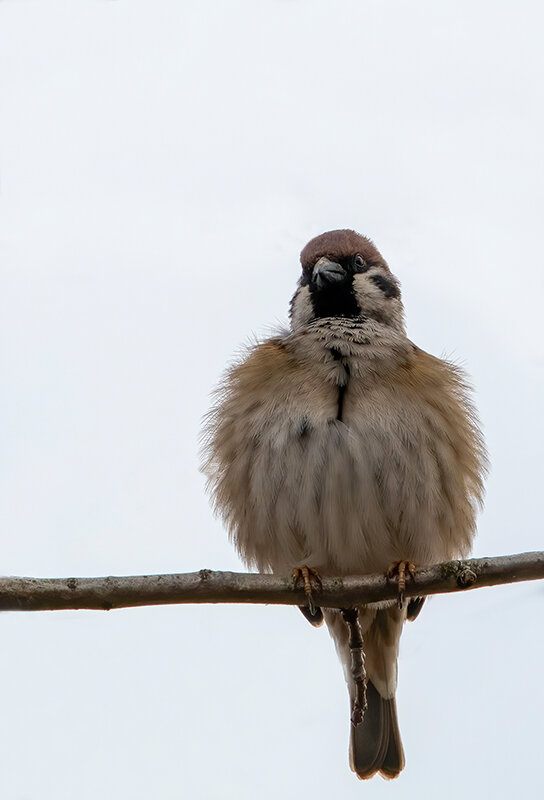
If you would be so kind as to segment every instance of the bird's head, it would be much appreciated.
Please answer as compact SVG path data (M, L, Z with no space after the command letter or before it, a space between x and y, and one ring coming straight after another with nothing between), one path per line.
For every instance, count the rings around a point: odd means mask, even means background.
M302 275L291 303L290 313L293 330L297 330L321 318L336 318L340 317L364 320L369 318L404 332L404 317L399 283L372 241L350 229L325 232L311 240L301 251Z

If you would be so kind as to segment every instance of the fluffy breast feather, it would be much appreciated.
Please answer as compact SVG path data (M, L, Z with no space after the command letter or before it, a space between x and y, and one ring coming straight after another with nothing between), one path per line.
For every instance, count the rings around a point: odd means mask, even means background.
M381 571L393 560L408 559L417 564L431 563L467 553L474 533L476 509L482 498L482 480L486 465L485 452L463 373L456 367L419 350L404 337L392 333L390 341L368 332L328 329L270 339L255 347L244 361L228 371L205 425L206 472L217 511L222 515L243 559L262 570L287 571L304 562L325 574ZM344 391L342 420L337 419L339 387Z

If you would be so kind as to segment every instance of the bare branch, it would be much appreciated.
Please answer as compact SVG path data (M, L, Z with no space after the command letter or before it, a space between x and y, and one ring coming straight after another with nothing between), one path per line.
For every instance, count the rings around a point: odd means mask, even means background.
M211 571L205 569L195 573L142 576L51 579L16 577L0 577L0 610L11 610L108 609L152 605L191 603L253 603L291 605L307 605L307 598L303 588L294 588L292 577ZM423 596L544 578L544 552L530 552L516 555L455 561L415 570L413 579L407 581L405 596ZM321 588L313 593L313 599L318 606L344 608L397 597L397 584L379 573L365 576L323 577Z

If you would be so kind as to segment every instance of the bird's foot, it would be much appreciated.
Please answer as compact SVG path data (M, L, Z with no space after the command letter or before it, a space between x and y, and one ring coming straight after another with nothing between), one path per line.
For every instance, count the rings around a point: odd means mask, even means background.
M314 605L312 592L314 588L319 591L321 588L321 580L317 571L305 565L300 567L295 567L292 572L295 589L302 580L304 589L308 602L308 607L311 617L317 616L321 616L321 610ZM314 584L312 587L312 580Z
M404 608L406 584L406 577L413 579L414 577L415 565L409 561L403 560L392 562L387 571L387 576L389 580L396 580L398 588L398 605L400 609Z

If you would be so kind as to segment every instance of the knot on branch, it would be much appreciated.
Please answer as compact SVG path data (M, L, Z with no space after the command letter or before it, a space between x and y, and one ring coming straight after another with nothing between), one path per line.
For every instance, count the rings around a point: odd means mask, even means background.
M463 565L458 574L457 578L457 582L459 586L470 586L474 584L477 579L477 575L473 570Z
M476 583L478 576L476 572L472 568L471 562L455 560L442 565L441 566L441 575L444 580L454 579L457 586L464 588L474 585Z

